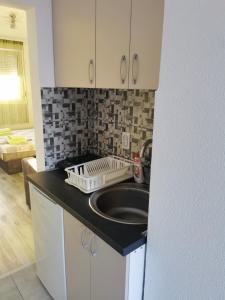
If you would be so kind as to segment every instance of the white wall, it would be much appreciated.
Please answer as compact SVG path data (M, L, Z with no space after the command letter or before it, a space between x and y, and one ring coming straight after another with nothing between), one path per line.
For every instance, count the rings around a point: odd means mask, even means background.
M225 0L214 1L208 0L165 0L165 18L160 81L160 87L156 95L153 154L151 184L149 227L145 300L225 300L225 294Z
M27 39L26 20L26 14L24 10L16 9L3 6L0 6L0 38L3 38L15 40L23 40ZM12 29L10 26L10 14L15 14L16 16L16 24L15 28Z
M54 79L54 65L53 48L52 25L52 11L51 0L0 0L0 5L21 9L25 10L27 18L28 48L29 55L30 73L33 105L34 117L34 123L36 138L38 169L41 170L45 169L44 156L43 128L40 88L43 87L54 87L55 84Z

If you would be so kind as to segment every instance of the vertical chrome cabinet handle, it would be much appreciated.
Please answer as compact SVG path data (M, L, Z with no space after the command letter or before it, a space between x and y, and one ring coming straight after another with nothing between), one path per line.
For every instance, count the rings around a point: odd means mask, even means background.
M120 75L121 83L124 84L125 84L126 79L127 75L127 60L125 55L124 54L121 58L120 65Z
M96 238L94 234L93 235L91 239L90 246L90 251L92 256L96 256L97 253Z
M81 244L84 249L85 247L84 237L86 230L87 229L84 229L81 234Z
M81 236L81 244L84 249L87 249L89 245L90 241L90 231L86 228L82 231Z
M132 67L132 76L133 84L137 84L139 72L139 59L138 54L134 54L133 56Z
M90 59L89 64L88 73L89 71L89 80L90 84L93 84L94 80L94 63L93 59Z

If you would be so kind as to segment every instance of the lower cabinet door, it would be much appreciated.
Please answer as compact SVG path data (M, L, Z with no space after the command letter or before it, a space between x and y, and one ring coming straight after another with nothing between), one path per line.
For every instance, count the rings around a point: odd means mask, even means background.
M144 273L144 262L145 246L141 247L127 256L122 256L120 254L71 215L64 210L64 223L65 245L66 268L67 280L67 292L68 300L142 300Z
M126 280L126 257L123 257L101 239L94 235L93 236L90 245L90 250L92 258L91 261L91 300L123 300L127 299L126 290L127 283Z
M40 279L53 298L56 300L66 300L66 287L65 268L64 247L63 224L63 209L35 187L31 184L30 186L31 206L33 229L35 245L37 274Z
M67 281L67 294L68 300L91 300L91 291L90 268L91 264L90 260L91 258L89 250L90 239L91 237L91 232L70 214L64 210L64 226L65 248L66 267Z

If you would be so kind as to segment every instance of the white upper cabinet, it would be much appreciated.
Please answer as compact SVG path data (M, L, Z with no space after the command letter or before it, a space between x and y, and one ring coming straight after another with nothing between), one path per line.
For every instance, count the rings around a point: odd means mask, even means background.
M157 89L159 80L160 58L161 50L162 32L163 18L164 0L132 0L131 34L130 47L130 63L129 88L134 89Z
M130 30L131 0L96 0L96 77L96 88L121 88L128 89L129 62L129 52Z
M164 0L67 0L66 2L61 0L53 0L53 7L54 52L55 58L55 74L56 86L61 87L87 87L127 89L158 89L163 18Z
M53 0L53 20L54 42L55 72L55 81L57 87L95 87L95 0L69 0L65 1L59 0Z

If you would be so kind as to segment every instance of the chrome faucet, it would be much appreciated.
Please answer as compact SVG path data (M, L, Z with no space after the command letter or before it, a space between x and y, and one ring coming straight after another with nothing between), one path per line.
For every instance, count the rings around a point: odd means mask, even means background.
M147 139L142 146L142 147L140 151L140 157L141 163L144 157L145 152L148 146L151 144L152 140L153 139Z
M145 183L149 184L149 179L150 173L146 171L144 164L144 155L148 146L152 143L152 139L147 139L142 146L141 150L140 151L140 159L142 171L143 177L143 179Z

